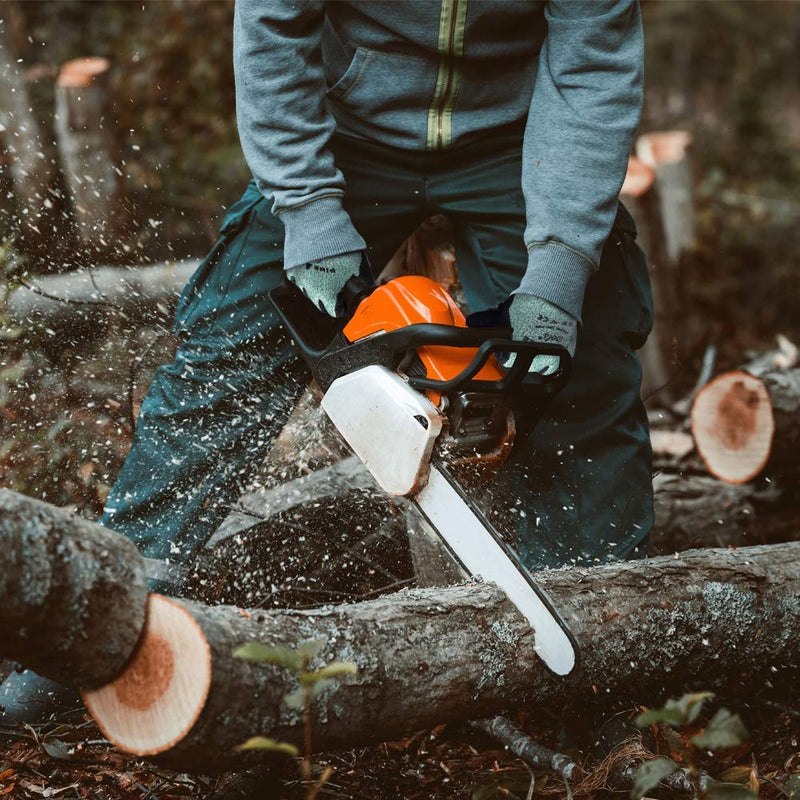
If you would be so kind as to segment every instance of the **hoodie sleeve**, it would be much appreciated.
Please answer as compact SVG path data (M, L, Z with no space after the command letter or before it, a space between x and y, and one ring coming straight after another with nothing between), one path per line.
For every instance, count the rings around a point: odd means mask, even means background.
M579 319L587 281L599 264L601 252L616 215L619 194L641 112L643 88L643 37L638 0L550 0L545 11L549 30L540 53L539 66L523 143L522 181L527 220L524 237L528 253L528 268L517 292L538 295Z
M235 0L233 57L236 86L236 108L238 129L243 152L260 191L272 202L272 210L285 226L284 265L286 269L329 256L365 249L366 245L343 208L344 180L327 146L336 124L325 106L326 85L321 57L321 33L324 17L323 0Z

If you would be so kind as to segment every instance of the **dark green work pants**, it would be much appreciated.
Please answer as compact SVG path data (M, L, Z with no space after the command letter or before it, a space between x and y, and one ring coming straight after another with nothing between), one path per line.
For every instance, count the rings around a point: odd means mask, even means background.
M133 445L100 523L132 538L146 556L182 562L204 544L262 460L272 440L280 430L308 376L277 320L266 293L281 280L283 228L252 181L241 200L229 209L219 239L183 292L174 323L183 340L172 363L158 369L141 409ZM641 366L635 351L644 341L652 324L652 300L646 264L629 214L621 207L597 272L589 281L571 380L532 432L522 416L508 474L512 476L520 550L529 568L639 555L652 523L651 455L646 416L640 397ZM421 220L434 213L444 213L455 227L458 271L471 311L502 302L519 283L527 263L524 241L525 209L521 188L521 130L506 130L453 150L425 153L403 151L339 136L331 144L347 183L346 208L368 245L371 264L379 270Z

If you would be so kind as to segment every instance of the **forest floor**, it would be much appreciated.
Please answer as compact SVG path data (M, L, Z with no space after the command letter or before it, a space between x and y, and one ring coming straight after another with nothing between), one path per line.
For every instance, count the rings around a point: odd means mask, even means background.
M132 413L155 365L168 357L169 343L153 328L125 332L113 328L87 342L71 344L45 331L6 342L0 357L0 485L61 506L94 520L130 446ZM316 757L317 770L329 765L335 769L316 797L367 800L441 798L593 798L627 796L627 790L613 783L620 767L659 754L682 758L670 731L662 724L630 739L605 757L594 746L602 717L555 709L514 717L528 734L547 746L570 754L583 774L568 786L559 778L529 769L515 756L485 736L463 725L449 725L374 747ZM12 730L0 725L0 797L23 798L55 797L88 800L170 800L192 797L225 800L247 796L293 800L311 796L291 760L270 778L262 775L205 777L177 774L118 752L107 743L87 715L75 722ZM748 786L762 798L800 797L792 778L800 768L800 691L779 694L765 686L763 692L747 698L721 698L730 709L741 714L750 732L750 742L700 758L699 765L712 776ZM630 719L642 709L621 709L619 719ZM564 745L565 720L572 744Z

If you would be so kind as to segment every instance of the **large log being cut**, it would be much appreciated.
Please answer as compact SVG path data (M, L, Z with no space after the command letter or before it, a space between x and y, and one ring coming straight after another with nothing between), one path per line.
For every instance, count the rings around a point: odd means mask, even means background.
M691 411L691 429L699 452L711 474L724 481L736 484L746 483L761 473L768 464L775 470L794 470L798 445L800 441L800 368L786 370L774 370L757 377L741 370L722 374L698 392Z
M291 650L316 639L324 645L312 669L334 660L356 661L360 672L331 684L313 704L313 748L327 750L383 741L447 721L489 716L512 708L593 697L595 692L648 702L689 687L732 686L764 674L800 666L795 634L800 618L800 543L768 547L699 551L641 562L541 573L537 576L569 621L583 651L582 670L567 679L552 677L535 654L533 633L519 613L495 586L478 584L408 591L364 602L303 611L247 611L151 598L149 625L155 632L153 644L146 634L137 656L112 686L85 694L86 702L106 734L121 747L145 755L163 751L175 767L200 770L228 766L235 760L234 747L256 733L301 745L304 716L283 701L297 686L297 675L283 667L245 662L231 655L241 643L254 640Z
M608 695L647 703L688 686L739 688L797 673L800 661L795 635L800 620L800 543L731 550L706 550L646 561L539 573L537 578L569 622L582 650L582 668L564 680L551 675L536 656L534 634L512 604L493 585L477 584L408 591L358 603L300 611L265 611L150 598L146 628L131 659L110 685L84 693L99 724L120 747L139 753L160 753L173 765L202 772L232 765L239 757L233 748L256 733L300 744L303 736L303 714L285 704L285 695L297 689L297 675L289 669L235 659L232 651L248 640L291 649L318 640L322 647L309 666L314 670L333 660L355 661L359 671L330 684L312 704L313 747L321 751L385 740L446 721L490 716L512 708ZM118 630L141 628L141 585L130 591L137 575L115 566L119 553L127 564L128 542L77 518L9 492L1 492L0 551L15 554L2 565L3 594L0 653L26 661L17 644L33 626L41 639L28 664L55 678L79 681L99 675L81 662L95 663L97 652L112 649L123 662ZM29 587L57 585L72 609L103 609L105 624L87 625L80 613L59 624L57 595ZM34 575L38 564L47 564L47 581L19 580L15 575ZM42 611L30 616L24 609L46 609L54 615L51 625ZM99 569L72 568L72 559ZM99 570L103 581L88 577Z

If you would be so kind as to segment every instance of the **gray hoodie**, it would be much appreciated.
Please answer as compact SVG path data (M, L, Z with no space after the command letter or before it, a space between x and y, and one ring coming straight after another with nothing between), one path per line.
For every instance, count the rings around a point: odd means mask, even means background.
M341 204L346 185L327 145L334 129L350 135L412 150L441 150L482 135L489 141L495 126L526 120L521 174L527 221L524 237L529 265L518 291L541 296L579 319L586 282L598 265L602 246L611 228L642 104L643 40L638 0L353 0L236 0L234 43L238 125L243 151L258 185L285 226L284 268L366 247Z

